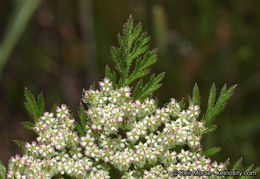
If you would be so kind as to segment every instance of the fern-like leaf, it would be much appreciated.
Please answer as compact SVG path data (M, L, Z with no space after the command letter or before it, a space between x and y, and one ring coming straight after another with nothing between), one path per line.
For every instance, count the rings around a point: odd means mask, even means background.
M26 102L25 103L25 107L27 111L33 120L36 121L38 118L38 114L37 103L34 96L33 95L27 88L25 88L25 92L24 93Z
M44 112L44 98L42 92L38 97L36 102L36 100L32 93L26 87L24 93L26 102L25 103L25 107L31 118L34 121L38 120L43 114Z
M75 126L78 132L81 136L84 136L85 134L84 129L82 129L81 125L77 122L75 122Z
M189 98L189 103L193 105L200 105L200 98L199 89L197 84L195 84L195 85L192 92L192 97Z
M157 57L157 50L155 49L148 51L148 43L150 40L146 33L142 33L142 27L140 23L135 26L132 17L130 17L124 26L122 35L118 34L118 39L119 47L112 47L111 52L112 58L115 63L116 72L113 72L108 66L106 69L106 75L113 83L116 88L119 88L125 86L130 86L134 82L139 79L134 94L134 98L141 100L150 95L157 89L161 86L160 83L162 79L163 75L157 75L159 76L152 75L152 76L144 87L142 78L150 73L149 67L153 65L156 61ZM118 73L118 79L116 78Z
M110 79L113 84L116 84L116 78L117 80L116 76L116 73L111 71L111 70L107 65L105 71L105 76Z
M215 127L211 125L212 120L223 110L225 105L230 98L236 86L237 85L231 86L228 90L225 84L223 88L222 88L219 96L216 102L215 103L216 97L216 89L214 83L211 88L209 97L208 102L208 107L205 115L203 118L206 128L210 129L210 131L214 130Z
M34 132L35 132L34 127L34 123L33 123L29 121L24 121L20 124L24 125L22 126L25 127L25 128Z
M84 108L83 105L80 105L79 115L80 121L81 119L81 124L83 128L84 129L87 123L87 116Z
M240 158L234 165L232 168L232 171L235 171L240 169L242 162L242 158Z
M156 90L161 87L161 83L160 83L164 76L164 73L162 73L156 76L153 74L150 78L148 82L140 91L138 95L135 95L135 98L138 99L143 100L151 94Z
M86 134L85 130L84 130L87 123L87 116L84 108L82 104L80 104L80 109L78 113L80 120L81 124L77 122L76 123L76 128L79 133L81 136L85 136Z
M38 95L37 101L38 111L38 116L42 116L44 112L45 102L44 103L44 98L42 92Z

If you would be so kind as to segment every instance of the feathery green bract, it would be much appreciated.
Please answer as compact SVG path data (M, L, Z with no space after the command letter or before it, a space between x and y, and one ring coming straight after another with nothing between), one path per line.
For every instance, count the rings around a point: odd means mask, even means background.
M41 93L38 95L37 100L35 98L31 92L26 88L25 89L24 93L26 102L25 103L25 107L31 118L31 119L33 122L27 121L23 121L22 124L25 128L30 130L34 132L35 132L34 127L34 122L37 121L42 115L43 117L44 111L44 106L45 106L43 94ZM24 153L25 149L24 142L20 141L16 141L16 143L19 147L20 148L22 153Z
M214 83L211 88L208 101L208 105L206 113L204 117L203 118L205 125L208 129L205 133L215 130L216 126L212 124L211 123L214 118L223 110L225 105L230 98L236 86L237 85L231 86L228 90L225 84L223 88L222 88L219 96L216 102L216 89Z
M43 117L45 103L44 102L44 98L42 93L39 94L36 100L32 93L26 88L24 93L26 102L25 103L25 107L27 111L31 118L32 122L28 121L26 121L22 122L22 125L26 128L30 130L35 132L33 128L34 128L34 121L37 121L42 115Z
M19 140L15 140L16 145L18 146L22 154L25 154L25 143L24 142Z
M192 97L189 97L189 103L193 105L200 105L200 100L199 89L197 84L195 84L195 85L192 92Z
M6 169L6 168L0 160L0 177L1 179L5 179Z
M116 77L116 73L111 71L111 70L107 65L105 71L105 76L109 78L112 82L114 84L116 84L116 79L117 81Z
M75 126L78 132L81 136L85 136L86 135L84 129L82 129L81 125L77 122L75 122Z
M179 104L181 109L184 109L186 105L185 98L184 97L180 100Z
M106 70L106 75L112 82L116 88L118 88L131 85L134 81L139 79L134 93L135 99L139 99L141 100L150 95L157 89L162 85L160 83L163 77L163 74L156 75L152 75L147 84L143 86L143 82L141 78L149 74L149 67L155 63L157 58L157 50L154 49L148 52L148 46L149 38L146 33L142 33L142 27L140 23L135 26L134 25L132 17L130 17L124 26L122 35L119 34L118 37L119 47L112 47L111 50L112 58L116 65L116 72L112 71L107 65Z
M84 131L87 121L87 116L85 110L85 109L81 103L80 105L80 109L78 113L80 120L81 124L77 122L75 124L77 130L81 136L85 136L86 134L85 129Z
M27 129L31 130L31 131L35 132L36 131L32 128L34 128L34 123L33 123L29 121L23 121L21 124Z
M38 112L41 117L44 113L44 106L45 108L44 98L42 92L38 95L37 101L38 107Z
M163 79L164 75L164 73L162 73L156 76L153 74L150 78L147 84L143 87L141 87L142 85L142 81L141 84L138 84L137 89L134 93L134 99L138 99L142 100L149 96L154 91L161 87L160 81Z
M204 155L208 157L214 155L218 153L221 149L220 147L213 147L215 148L211 148L203 152Z
M232 169L232 171L235 171L240 169L242 161L242 158L240 158L234 165Z
M44 111L44 99L42 93L38 96L37 101L36 100L32 93L26 88L25 89L25 93L24 91L26 101L25 103L25 107L26 109L33 121L36 121L43 115Z
M81 121L81 124L83 128L84 129L86 125L87 121L87 114L86 116L85 108L82 106L84 105L80 105L79 117Z

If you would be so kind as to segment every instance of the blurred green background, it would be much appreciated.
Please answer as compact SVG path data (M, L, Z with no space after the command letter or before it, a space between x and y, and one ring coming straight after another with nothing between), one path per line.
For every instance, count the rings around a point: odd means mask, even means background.
M159 61L152 67L152 72L166 72L162 87L156 94L162 104L166 103L171 96L178 100L189 95L196 81L200 88L202 99L202 110L205 111L209 89L214 81L219 90L225 83L229 85L238 84L236 91L222 114L218 116L215 122L218 126L217 130L203 138L204 149L219 146L223 150L212 158L218 161L224 161L229 157L232 163L242 156L245 166L253 163L260 165L260 59L260 0L239 0L235 1L227 0L170 0L166 1L140 0L125 1L121 0L100 1L82 0L0 0L0 6L0 147L0 159L6 164L9 157L20 152L13 140L33 141L35 137L32 133L22 127L21 122L28 119L24 106L24 98L23 94L25 86L35 94L43 92L46 100L48 111L57 100L68 105L76 115L83 87L87 89L92 82L102 79L104 74L104 69L107 64L113 66L110 56L110 46L117 45L116 36L131 13L136 22L142 22L143 28L151 35L151 48L157 47L159 51Z

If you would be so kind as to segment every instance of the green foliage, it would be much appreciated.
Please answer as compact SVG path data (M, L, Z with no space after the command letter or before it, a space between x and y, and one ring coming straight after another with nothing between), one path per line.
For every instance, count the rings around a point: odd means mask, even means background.
M42 92L38 97L36 102L36 100L32 93L26 88L25 89L25 93L24 91L25 97L25 101L26 99L25 106L26 109L33 121L36 121L43 115L44 111L44 100Z
M81 136L84 136L85 134L85 132L79 122L75 122L75 126L78 132Z
M25 143L23 141L15 140L16 145L18 146L22 154L25 154Z
M146 85L143 86L143 82L141 78L149 74L149 67L156 62L157 54L157 50L155 49L148 51L148 46L149 38L146 33L142 33L142 27L140 23L134 27L133 18L130 16L123 28L123 34L118 36L119 47L111 47L112 60L116 63L116 72L112 71L109 67L106 67L106 75L113 83L118 88L131 85L134 82L139 79L134 94L134 98L142 100L151 94L161 86L160 82L163 78L164 74L155 75L153 74L148 81ZM135 66L133 64L135 60ZM120 77L117 79L117 75ZM133 68L133 70L130 69Z
M33 128L34 128L34 123L33 123L29 121L23 121L22 124L25 128L34 132L35 132Z
M186 105L185 98L182 98L179 103L181 109L184 109Z
M199 89L197 84L196 83L193 89L192 95L192 99L190 96L189 99L189 103L195 105L200 105L200 100Z
M240 169L242 161L242 158L240 158L234 165L232 168L232 171L235 171Z
M114 83L112 84L116 84L116 79L117 81L116 77L116 73L111 71L110 67L108 66L106 66L105 73L108 78Z
M223 110L225 105L230 98L233 93L234 90L236 86L237 85L231 86L228 90L225 84L223 88L222 88L219 96L216 102L216 88L214 84L213 84L210 90L210 92L208 100L208 104L206 112L202 119L207 129L206 129L205 133L207 133L215 130L216 129L216 125L214 124L212 124L213 119ZM200 98L199 89L197 85L196 83L193 89L191 98L189 95L189 104L196 105L200 105Z
M6 169L6 168L0 160L0 177L1 179L5 179Z
M134 100L138 99L142 100L144 99L153 93L153 91L154 91L160 88L161 86L160 82L163 78L164 77L164 73L162 73L156 76L153 74L150 78L147 84L143 87L142 86L142 80L139 81L136 87L134 94Z
M219 96L216 102L216 88L214 84L213 84L211 88L208 100L208 105L206 113L203 117L203 120L207 129L205 132L206 133L207 133L216 129L216 125L212 124L212 120L223 110L225 105L230 98L236 86L237 85L231 86L228 90L225 84L223 88L222 88Z
M208 157L214 155L218 153L221 149L220 147L213 147L215 148L211 148L203 152L204 155Z
M25 103L25 107L30 117L33 122L29 121L23 121L22 124L24 127L34 132L35 132L33 128L34 128L34 123L32 123L36 121L43 115L44 111L44 106L45 106L43 94L41 93L38 95L37 100L35 98L31 92L26 88L25 89L24 93L26 102Z
M25 107L33 122L29 121L23 121L22 124L25 128L34 132L35 132L34 127L34 122L38 120L42 115L43 117L45 103L44 102L44 98L42 93L39 94L36 100L32 93L26 88L25 89L24 93L25 99ZM20 149L23 154L25 151L25 145L23 141L21 141L15 140L16 143Z
M230 98L236 86L237 85L231 86L231 87L227 89L226 85L224 85L220 92L219 96L216 101L216 88L214 84L213 84L210 90L210 92L208 100L208 104L206 112L202 119L204 122L207 129L205 132L206 133L210 132L216 129L216 125L212 124L212 120L224 109L225 105ZM192 96L189 96L189 104L196 105L200 105L200 98L199 89L196 83L195 85L192 92ZM220 152L221 148L219 147L213 147L203 152L203 154L207 157L209 157L216 154ZM241 157L234 165L231 170L232 171L242 170L241 169L242 162L242 158ZM244 171L249 171L258 172L260 171L260 167L258 167L254 169L254 165L252 164ZM185 102L184 97L180 102L181 109L185 107ZM239 178L248 179L250 179L254 177L252 176L243 176ZM228 166L229 162L229 159L225 161L225 166ZM137 86L138 88L138 83ZM230 177L225 177L228 178Z
M1 161L0 162L0 177L1 179L5 179L6 168L5 167Z
M80 120L81 124L78 122L75 123L76 128L79 133L81 136L85 136L86 134L85 129L84 131L87 121L87 116L84 108L82 104L81 103L79 113L78 113Z
M86 114L85 109L82 104L81 106L80 104L79 119L80 117L82 127L85 128L85 127L87 123L87 115Z

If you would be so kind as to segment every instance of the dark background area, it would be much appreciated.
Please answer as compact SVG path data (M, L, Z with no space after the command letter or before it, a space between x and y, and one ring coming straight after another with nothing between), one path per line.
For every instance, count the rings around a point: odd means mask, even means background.
M151 70L156 73L166 72L162 87L155 94L160 100L161 105L168 102L169 98L173 97L179 100L183 97L187 97L191 92L196 81L200 89L202 100L202 112L206 110L207 99L211 85L215 83L218 91L226 82L228 86L238 84L237 89L223 112L215 121L218 126L217 130L203 138L203 148L206 149L217 146L222 148L221 152L212 158L218 161L224 161L229 157L232 163L243 156L243 163L247 166L252 163L260 166L260 62L259 58L260 52L260 0L239 0L235 1L227 0L174 0L166 1L138 0L126 1L112 0L108 1L72 0L44 0L35 6L32 15L20 37L4 63L1 67L0 90L0 159L5 165L9 158L20 151L13 140L31 141L35 139L33 133L22 127L21 122L28 119L24 106L24 98L23 94L25 86L35 94L39 94L42 90L46 100L46 110L50 110L51 106L58 100L69 105L71 110L76 115L83 88L88 89L90 84L103 78L105 65L113 66L110 56L110 47L117 44L117 33L121 32L123 24L131 13L136 22L142 22L143 28L151 37L151 48L157 47L159 51L158 61ZM0 54L4 52L4 40L9 40L8 27L15 19L21 7L25 0L0 0ZM17 25L15 30L23 29ZM10 37L15 37L11 33Z

